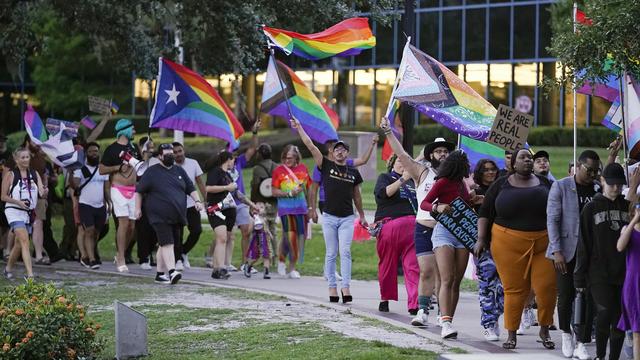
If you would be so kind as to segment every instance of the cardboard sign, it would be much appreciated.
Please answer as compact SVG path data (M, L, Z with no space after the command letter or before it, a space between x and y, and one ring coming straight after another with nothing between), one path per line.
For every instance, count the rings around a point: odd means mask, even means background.
M434 218L462 243L466 248L472 251L478 237L477 221L478 217L474 210L461 198L459 196L449 204L452 211L448 214L437 213Z
M46 123L46 127L47 131L51 136L55 136L60 130L60 124L63 123L65 128L61 137L61 141L65 141L70 140L78 136L78 132L79 126L77 123L51 118L47 118Z
M514 151L517 149L523 148L526 143L530 127L533 125L533 116L518 111L514 109L501 104L496 115L490 134L486 141L487 142L509 151Z
M111 111L111 101L103 98L91 96L88 96L89 110L100 114L109 114Z

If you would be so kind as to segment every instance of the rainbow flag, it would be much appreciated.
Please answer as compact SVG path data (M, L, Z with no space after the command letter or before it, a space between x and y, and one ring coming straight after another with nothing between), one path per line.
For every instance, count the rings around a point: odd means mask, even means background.
M473 171L477 163L482 159L489 159L495 161L499 169L505 169L504 150L494 145L485 142L472 139L465 136L460 136L460 144L459 148L467 154L470 164L470 170Z
M636 160L640 158L640 82L636 81L632 76L626 75L624 81L625 84L623 93L624 97L624 105L625 117L626 133L628 140L629 152L629 156Z
M81 119L80 123L84 126L91 130L92 130L98 125L90 118L91 117L87 115Z
M113 101L111 101L111 113L113 114L117 114L119 110L119 106Z
M233 150L239 146L237 139L244 133L242 126L231 110L224 102L215 89L200 75L189 69L166 59L160 57L158 80L156 88L155 103L151 115L150 128L165 128L185 131L218 138L229 142Z
M263 31L268 38L271 44L279 48L288 55L292 53L298 56L311 60L317 60L335 56L347 56L358 55L364 50L373 48L376 44L376 39L369 26L367 18L349 18L321 32L310 34L300 34L295 32L263 26Z
M329 113L315 95L293 71L280 61L275 61L273 57L270 57L262 95L261 112L289 119L291 115L297 118L311 139L323 144L328 140L338 139L336 128Z
M402 123L400 117L398 113L401 103L397 100L393 100L388 108L386 116L389 120L391 129L395 136L402 142L403 132ZM388 139L386 137L382 149L381 156L382 160L386 161L393 155L393 151L390 144Z
M40 145L48 140L48 136L42 121L40 117L29 103L27 110L24 114L24 119L25 127L26 131L30 137L32 142L36 144L36 145Z
M467 84L442 64L408 43L404 47L403 57L398 72L398 79L394 87L392 97L397 100L408 103L422 113L459 134L478 140L486 139L491 129L497 111L490 103L477 93Z

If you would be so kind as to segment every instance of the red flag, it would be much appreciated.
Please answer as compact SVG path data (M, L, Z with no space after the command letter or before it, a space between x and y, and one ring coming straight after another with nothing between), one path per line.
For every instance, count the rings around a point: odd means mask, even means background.
M386 136L398 136L399 141L402 141L403 132L402 123L399 116L395 116L398 113L395 113L393 121L394 125L392 128L394 134L390 134ZM385 139L382 150L381 157L383 161L387 161L394 153L391 147L388 139Z
M582 11L578 9L576 9L576 21L581 24L589 26L593 24L592 20L586 16L586 14Z

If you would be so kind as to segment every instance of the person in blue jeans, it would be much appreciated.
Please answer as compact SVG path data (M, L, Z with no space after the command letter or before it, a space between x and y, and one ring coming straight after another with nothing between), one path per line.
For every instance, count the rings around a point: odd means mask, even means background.
M360 185L363 180L358 170L347 164L346 160L349 154L349 145L339 140L332 149L334 161L324 157L320 151L313 143L297 119L291 118L291 127L298 132L302 141L312 154L315 163L321 171L326 195L322 221L323 233L326 248L325 261L325 275L328 281L329 295L330 302L339 302L335 272L337 255L340 254L341 282L341 291L343 304L353 300L350 290L351 270L352 263L350 250L353 237L354 223L353 204L360 217L362 226L369 228L363 212Z

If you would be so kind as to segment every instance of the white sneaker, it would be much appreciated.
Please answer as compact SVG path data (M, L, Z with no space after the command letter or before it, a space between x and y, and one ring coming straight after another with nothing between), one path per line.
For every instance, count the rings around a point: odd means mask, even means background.
M146 262L145 262L141 264L140 263L140 268L144 270L151 270L152 268L149 261L148 261Z
M444 339L453 339L457 338L458 332L453 327L451 322L447 321L442 323L441 336Z
M286 264L283 262L279 262L278 264L277 271L280 276L286 276Z
M185 269L190 269L191 267L190 263L188 259L188 255L187 254L183 254L182 257L183 261L183 265Z
M288 274L289 278L294 279L300 279L301 277L300 273L298 271L294 270L293 270Z
M522 314L521 319L521 324L524 328L525 329L529 329L532 325L532 309L530 308L525 308Z
M589 360L591 359L585 346L583 343L577 342L577 345L573 353L573 358L576 358L580 360Z
M574 349L574 345L573 338L572 334L568 333L562 333L562 351L563 355L567 358L569 358L573 357Z
M415 317L412 319L411 324L414 326L427 326L428 324L428 313L426 313L424 309L419 309Z
M254 268L256 267L251 267L251 274L256 274L259 272Z
M495 328L487 328L483 329L482 333L486 341L497 341L499 340L499 336L496 333L494 329Z
M226 267L227 271L232 272L237 272L238 270L234 265L230 264L230 265Z
M519 335L524 335L525 333L525 327L522 321L521 322L518 329L517 328L516 334Z
M442 320L440 315L439 314L436 318L437 326L442 327Z
M177 271L183 271L184 269L183 263L182 260L178 260L177 262L176 260L175 269Z

